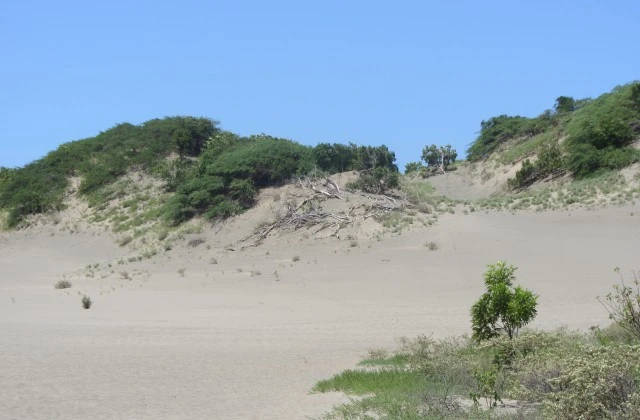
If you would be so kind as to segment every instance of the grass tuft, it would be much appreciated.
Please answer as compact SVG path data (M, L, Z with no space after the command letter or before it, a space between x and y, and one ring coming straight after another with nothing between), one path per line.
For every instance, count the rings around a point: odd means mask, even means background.
M54 286L55 289L65 289L70 288L72 287L72 283L70 281L66 280L59 280Z
M81 300L82 307L85 309L89 309L91 308L93 303L90 297L86 295L84 295Z

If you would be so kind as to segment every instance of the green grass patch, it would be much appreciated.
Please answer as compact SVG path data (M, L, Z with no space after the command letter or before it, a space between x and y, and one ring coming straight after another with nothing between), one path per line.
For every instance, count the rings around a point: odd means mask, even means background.
M389 357L371 358L367 358L358 363L359 366L366 366L399 367L403 367L407 365L408 361L408 356L400 354L396 354Z
M355 395L362 395L376 393L418 392L426 386L428 382L426 376L418 372L402 369L381 369L379 370L347 370L337 375L330 379L321 381L317 383L313 390L316 392L326 392L337 391Z
M504 151L498 154L497 160L500 164L505 165L512 164L517 161L532 155L546 142L557 138L557 132L549 131L523 140L514 144L508 144Z

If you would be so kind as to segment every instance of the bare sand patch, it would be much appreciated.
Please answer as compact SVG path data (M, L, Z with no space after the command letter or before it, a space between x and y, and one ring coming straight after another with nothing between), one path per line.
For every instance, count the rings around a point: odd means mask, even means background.
M395 337L428 333L440 336L469 332L469 307L483 290L482 277L486 264L505 259L518 267L518 283L539 293L539 314L532 327L551 328L563 325L583 329L608 321L595 296L606 294L617 278L612 268L639 269L640 209L638 205L595 211L446 214L432 227L415 229L394 237L360 237L356 246L333 238L295 240L286 235L259 246L233 252L224 247L232 227L239 238L251 230L235 224L202 231L203 244L191 248L185 244L148 260L128 262L127 257L136 251L118 247L107 234L58 232L43 226L0 236L0 413L14 419L139 418L299 419L318 416L344 397L337 394L308 394L315 382L352 366L372 347L393 347ZM74 283L71 289L55 290L52 285L64 274ZM90 295L95 305L89 310L82 310L79 293ZM426 242L437 242L438 249L429 251Z

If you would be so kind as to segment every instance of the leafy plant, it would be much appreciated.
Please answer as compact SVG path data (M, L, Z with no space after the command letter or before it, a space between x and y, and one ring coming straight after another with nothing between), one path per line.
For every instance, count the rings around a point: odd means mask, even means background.
M449 164L454 163L457 157L457 152L451 145L441 146L439 147L434 144L424 147L421 157L424 162L430 167L442 165L445 170Z
M620 277L620 284L613 286L614 291L608 294L603 298L598 298L599 302L605 307L609 314L609 318L622 328L632 334L640 340L640 280L635 272L633 272L633 280L630 285L625 284L624 278L620 273L619 267L614 270Z
M527 186L534 182L538 174L538 171L535 165L531 163L530 159L525 159L522 164L522 166L516 173L514 178L508 179L508 183L509 187L514 188L522 188Z
M474 304L471 309L473 338L479 341L486 340L504 333L511 339L517 336L520 329L532 321L536 317L537 296L530 291L519 286L513 287L514 275L516 268L503 261L488 266L488 270L484 274L484 280L486 291Z
M357 189L366 192L376 194L385 194L389 189L398 188L400 177L398 172L385 167L378 167L371 170L362 171L358 179L347 184L347 188Z
M480 404L480 398L483 398L488 407L497 407L498 402L502 403L501 395L502 389L504 386L505 378L501 368L495 364L493 364L488 368L482 369L478 369L473 372L473 376L476 381L477 390L469 394L475 405Z
M185 140L188 144L183 152L187 154L197 154L201 148L201 143L209 136L218 131L216 122L208 119L187 117L168 117L163 119L154 119L137 126L126 123L120 124L94 137L64 144L44 157L21 168L11 171L11 176L5 181L0 183L0 207L9 210L8 224L13 227L19 224L26 216L51 211L57 211L63 208L63 200L71 176L83 177L78 193L88 195L114 182L129 170L142 170L151 173L155 172L169 154L177 150L174 135L177 130L186 135Z
M424 168L422 162L410 162L405 165L405 175L412 173L416 173L421 172Z

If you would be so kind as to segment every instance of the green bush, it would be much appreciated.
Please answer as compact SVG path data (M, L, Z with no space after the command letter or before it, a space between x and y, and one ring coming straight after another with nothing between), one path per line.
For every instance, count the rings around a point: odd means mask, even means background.
M538 179L551 175L555 175L564 172L565 162L562 149L557 141L551 141L542 144L538 153L538 158L535 163L531 163L529 159L525 159L521 168L516 172L515 177L508 180L509 187L514 188L523 188L528 186Z
M425 146L423 150L421 155L422 159L429 167L438 166L442 163L443 167L447 168L449 164L454 163L457 157L457 151L453 149L451 145L441 146L439 147L434 144L429 146Z
M532 321L537 313L537 296L530 291L519 286L513 287L514 273L516 268L503 262L490 265L484 275L484 280L486 291L474 304L471 309L473 333L473 338L479 341L486 340L504 333L511 339L517 336L520 329Z
M577 144L572 146L567 158L567 166L570 172L572 172L575 176L580 178L592 175L598 171L601 167L601 156L599 151L593 146L589 144Z
M602 95L584 106L573 114L567 125L567 132L569 136L567 143L568 158L567 163L568 169L577 177L584 177L589 176L601 169L620 169L640 159L640 155L637 150L627 146L637 137L640 118L640 110L636 105L635 93L639 82L615 88L612 92Z
M222 177L230 183L233 179L251 180L256 187L261 187L280 184L290 179L295 175L307 173L313 169L313 160L310 148L288 140L275 138L268 136L255 136L250 138L248 142L239 144L235 149L224 152L216 157L204 156L201 164L203 172L207 174Z
M630 284L626 284L618 268L616 268L616 272L620 275L620 284L612 286L614 290L603 298L598 299L608 312L610 319L614 321L618 326L630 333L640 340L640 280L635 272L633 274L633 279Z
M247 207L252 204L257 193L257 192L253 184L252 180L244 180L234 179L229 186L230 195L233 199L237 201L242 205Z
M514 116L500 115L481 122L481 128L479 136L474 141L467 150L467 159L470 161L475 161L483 159L487 157L492 153L501 145L511 139L532 137L543 132L552 126L553 118L549 113L544 113L537 118L527 118L519 116Z
M151 120L138 126L126 123L120 124L92 138L72 142L64 144L44 157L12 172L12 176L5 182L0 182L0 207L9 211L8 222L10 226L18 225L27 215L60 210L70 177L75 176L81 177L80 193L87 195L112 183L129 170L133 169L146 171L152 173L164 162L164 158L177 149L173 135L178 130L189 134L189 145L182 151L188 155L199 151L204 140L218 131L215 121L202 118L182 117L167 117L169 118Z
M424 165L420 162L410 162L405 165L405 175L407 175L413 173L417 173L421 172L424 168Z
M348 188L360 190L368 193L379 194L385 194L390 189L398 188L400 176L398 172L389 169L385 167L379 167L372 170L365 171L361 173L358 179L347 184Z
M535 163L536 168L540 176L554 175L563 171L565 166L563 151L558 141L551 141L543 143L538 153L538 158Z
M538 171L535 165L531 163L529 159L524 159L522 166L516 173L514 178L510 178L507 182L510 188L523 188L529 185L535 181L538 175Z
M259 187L281 184L296 175L307 173L314 167L310 148L291 141L262 135L248 138L243 138L224 132L210 139L202 156L197 165L185 172L184 178L176 189L176 194L168 200L165 206L165 216L170 223L178 224L198 215L211 219L218 218L226 218L239 213L252 205Z
M336 173L354 170L356 167L356 160L358 152L358 146L352 143L348 145L339 144L319 143L313 150L313 155L315 163L320 170L330 173Z
M604 170L611 170L620 169L640 160L640 151L632 148L623 148L619 149L612 147L608 147L604 149L598 149L590 144L574 144L569 150L567 158L567 168L578 178L583 178L595 175Z
M638 389L638 381L640 377L640 346L617 345L619 346L588 347L581 351L568 353L560 357L558 366L560 370L555 377L550 377L541 383L542 387L538 391L538 398L542 400L545 414L550 418L566 418L595 419L614 418L633 419L640 411L640 401Z

